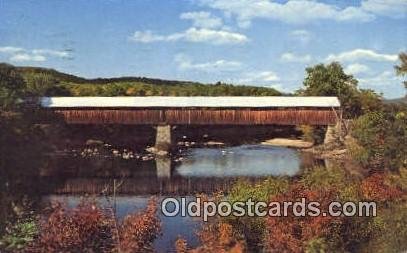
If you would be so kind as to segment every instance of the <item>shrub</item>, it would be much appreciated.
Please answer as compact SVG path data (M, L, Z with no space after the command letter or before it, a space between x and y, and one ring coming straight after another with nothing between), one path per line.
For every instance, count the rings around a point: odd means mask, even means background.
M288 179L284 178L276 178L270 177L265 180L261 182L256 183L252 183L244 180L241 180L235 183L230 191L227 199L231 202L241 201L245 201L250 198L254 201L266 201L272 196L285 192L288 188L289 184Z
M228 196L228 200L232 203L238 201L247 201L250 197L254 201L268 201L272 197L278 194L284 193L289 188L289 183L287 179L283 178L273 178L271 177L261 182L255 184L245 181L238 181L232 188ZM232 217L228 218L228 222L233 226L234 230L247 240L249 246L256 249L260 247L264 236L265 227L264 226L265 219L261 217L253 217L246 216L242 217Z
M108 252L113 248L114 244L111 232L111 227L105 214L93 203L81 203L78 207L71 211L66 210L59 204L55 206L48 218L40 227L40 231L39 238L31 246L29 251L36 252L97 252Z
M231 253L240 253L245 252L245 244L242 240L236 239L236 238L233 232L233 227L227 223L221 222L213 223L204 224L198 234L199 239L201 244L197 248L188 250L186 242L180 237L176 242L176 248L178 253L191 252L189 253L208 252Z
M331 245L340 246L340 226L342 222L342 217L324 216L320 215L316 217L309 216L301 217L296 217L289 209L287 217L268 217L266 225L267 234L265 238L265 250L268 252L304 252L307 247L307 242L319 238L324 238ZM337 191L332 188L328 188L317 190L308 190L299 184L294 184L286 194L277 195L273 200L281 203L284 201L297 201L304 197L308 201L319 201L321 212L327 212L329 203L336 200Z
M155 200L151 200L144 212L128 215L121 224L116 225L115 217L113 217L102 209L95 203L87 201L80 204L74 209L70 210L65 209L61 204L57 204L52 210L47 219L40 224L39 233L38 237L27 249L28 252L141 252L152 251L151 244L159 232L160 228L160 224L156 214L156 204Z
M3 249L7 251L15 251L20 250L27 246L31 242L33 241L38 231L37 225L35 221L31 219L25 219L21 220L18 220L7 232L0 240L0 249Z
M150 200L150 201L145 211L137 215L129 215L125 218L123 222L119 228L120 246L120 252L142 252L153 251L152 247L152 243L160 231L160 222L156 214L157 208L155 200Z
M368 200L384 202L384 201L388 201L398 199L403 196L403 193L398 187L390 185L385 181L389 180L388 175L381 173L375 173L362 181L361 186L361 191L364 198Z
M318 166L314 167L306 170L299 180L300 183L307 189L315 191L322 191L333 188L338 192L338 195L341 201L356 201L360 199L359 193L358 180L349 177L346 173L344 169L338 166L326 167Z
M407 166L407 159L405 154L407 153L407 110L405 106L393 107L389 106L380 111L370 112L361 116L354 122L351 134L357 141L357 145L352 152L357 160L361 161L363 165L376 169L382 170L387 168L396 170Z

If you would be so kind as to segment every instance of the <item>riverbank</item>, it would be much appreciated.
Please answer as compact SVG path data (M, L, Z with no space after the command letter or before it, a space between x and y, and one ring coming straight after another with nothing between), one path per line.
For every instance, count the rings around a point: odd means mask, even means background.
M277 146L295 148L302 149L307 148L311 148L314 144L311 142L306 141L298 139L277 138L276 138L271 139L267 140L261 142L261 144L266 145Z

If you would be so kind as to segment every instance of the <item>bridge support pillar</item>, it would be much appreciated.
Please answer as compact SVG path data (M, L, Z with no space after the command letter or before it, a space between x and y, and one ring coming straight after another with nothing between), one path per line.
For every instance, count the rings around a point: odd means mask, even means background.
M171 150L172 142L171 126L169 125L158 125L156 128L156 135L155 148L160 151L167 151L167 152Z
M157 177L161 179L168 179L171 177L172 163L171 159L168 157L160 157L155 160L156 164L157 173Z

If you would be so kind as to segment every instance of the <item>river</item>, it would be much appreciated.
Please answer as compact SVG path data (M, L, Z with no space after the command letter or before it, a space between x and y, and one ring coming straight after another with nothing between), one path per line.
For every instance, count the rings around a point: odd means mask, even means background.
M86 195L94 198L103 206L114 205L117 217L121 219L127 214L132 213L145 208L148 201L152 196L158 196L159 202L165 197L185 197L192 198L195 194L202 193L210 194L219 191L227 192L236 180L243 179L254 181L261 180L271 176L283 176L292 177L299 174L304 168L313 166L317 163L323 165L323 161L317 160L294 149L261 145L243 145L234 147L214 148L192 148L185 151L179 159L162 158L148 161L118 159L110 157L77 158L64 156L54 160L42 173L42 182L52 182L42 193L42 203L45 207L54 201L64 202L68 207L75 207ZM200 227L200 221L187 216L166 217L159 212L162 225L162 234L155 240L154 247L160 252L174 247L174 243L179 235L187 240L191 247L198 243L195 231ZM100 193L108 191L110 202Z

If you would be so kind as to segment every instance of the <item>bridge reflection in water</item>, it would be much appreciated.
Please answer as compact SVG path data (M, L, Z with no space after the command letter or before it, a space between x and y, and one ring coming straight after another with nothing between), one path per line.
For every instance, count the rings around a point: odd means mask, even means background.
M82 200L82 196L90 196L103 206L110 207L112 202L117 218L122 219L128 214L136 212L145 208L149 199L153 195L158 195L159 204L164 197L170 196L177 198L185 196L193 201L195 194L202 193L210 194L219 191L228 192L236 180L242 179L256 182L270 176L293 176L302 172L301 170L323 162L291 149L258 145L246 145L221 149L211 149L199 148L189 150L182 162L175 163L169 159L159 159L146 162L97 157L84 159L65 158L53 159L48 169L43 171L44 181L52 187L43 193L43 201L45 205L55 201L64 203L69 207L77 206ZM165 217L162 213L158 212L162 225L162 234L154 242L154 247L157 252L166 252L170 249L175 252L174 246L178 236L185 238L190 246L194 247L198 245L199 240L195 233L201 226L201 218L185 216ZM106 198L100 193L107 192L111 198ZM117 189L113 195L113 189L116 184Z
M58 182L48 194L70 194L77 195L88 194L97 195L104 192L112 193L114 184L116 187L116 194L129 195L169 195L176 196L200 193L212 193L218 191L228 192L235 181L242 179L254 182L264 179L270 176L294 176L304 168L323 163L323 161L316 160L312 157L287 148L272 147L260 145L246 145L221 149L213 149L203 148L193 149L185 155L185 159L181 162L174 162L169 158L161 158L150 161L126 161L109 158L98 158L80 159L66 158L56 159L54 164L50 164L50 169L43 173L44 177Z

